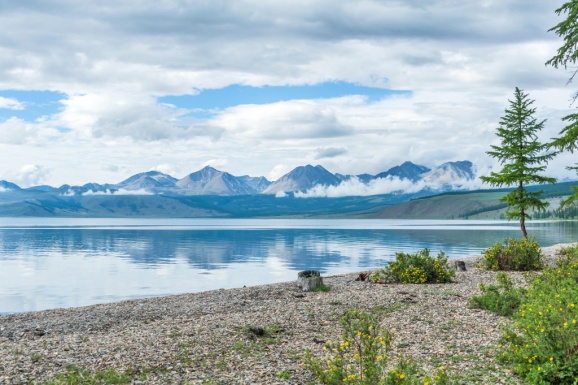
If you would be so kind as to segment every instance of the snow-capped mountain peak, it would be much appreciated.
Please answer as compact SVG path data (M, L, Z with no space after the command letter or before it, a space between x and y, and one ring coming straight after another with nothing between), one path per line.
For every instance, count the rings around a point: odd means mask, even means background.
M317 166L306 165L297 167L273 183L266 189L262 192L265 194L275 194L279 192L286 192L305 191L318 185L322 185L326 186L331 185L338 185L342 180L318 164Z
M158 171L149 171L134 175L116 185L116 187L128 190L142 190L140 189L152 190L160 188L167 188L174 187L178 179Z
M458 183L456 182L471 180L475 178L475 168L471 161L458 161L456 162L448 162L436 167L432 170L423 174L422 175L422 179L427 183L447 184Z

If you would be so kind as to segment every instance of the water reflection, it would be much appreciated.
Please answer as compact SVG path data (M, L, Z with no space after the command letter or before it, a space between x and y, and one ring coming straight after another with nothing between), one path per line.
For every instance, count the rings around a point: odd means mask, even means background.
M124 223L119 225L79 226L75 225L5 226L0 227L0 312L15 312L84 305L133 298L275 282L295 279L297 270L316 269L327 275L384 266L399 251L413 252L428 246L434 253L443 249L452 259L475 254L492 243L507 237L520 237L516 224L476 223L456 226L454 222L426 223L417 220L413 227L409 221L380 228L373 222L366 228L359 228L359 221L333 221L297 222L284 221L282 226L274 225L268 228L262 223L245 226L237 220L229 224L220 220L219 227L180 222L176 226L169 224ZM543 246L576 240L577 222L530 223L529 230Z

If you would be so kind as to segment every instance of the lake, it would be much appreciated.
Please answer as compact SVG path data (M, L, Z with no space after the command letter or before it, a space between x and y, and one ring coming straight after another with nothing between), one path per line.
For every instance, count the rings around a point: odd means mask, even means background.
M480 255L480 251L496 241L509 237L521 237L517 222L489 221L374 220L238 219L124 219L0 218L0 313L22 312L64 307L72 307L130 299L295 280L299 270L315 269L326 275L360 271L382 267L400 251L415 252L428 246L435 255L442 249L451 259ZM538 240L542 246L577 241L578 222L537 222L528 223L528 232Z

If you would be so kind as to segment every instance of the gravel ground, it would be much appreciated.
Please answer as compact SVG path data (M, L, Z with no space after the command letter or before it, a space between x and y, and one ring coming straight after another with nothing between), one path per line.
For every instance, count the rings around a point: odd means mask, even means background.
M130 301L68 309L60 309L0 316L0 384L44 384L73 365L91 372L112 369L131 375L133 384L306 384L314 379L301 364L304 350L309 349L315 354L323 355L323 341L336 341L342 333L337 322L347 309L355 307L367 310L380 309L385 315L381 324L394 334L393 356L399 354L410 355L428 372L441 365L465 379L463 383L494 384L519 384L519 380L497 364L492 355L503 326L511 321L484 311L467 308L467 303L473 294L477 294L480 282L493 283L495 274L472 267L475 258L466 259L467 271L457 273L455 282L447 284L407 285L382 285L356 281L357 273L324 278L324 283L332 288L329 292L302 292L293 282ZM552 259L558 246L543 249L545 255ZM265 334L257 337L248 327L262 327ZM523 273L511 273L518 282L524 283Z

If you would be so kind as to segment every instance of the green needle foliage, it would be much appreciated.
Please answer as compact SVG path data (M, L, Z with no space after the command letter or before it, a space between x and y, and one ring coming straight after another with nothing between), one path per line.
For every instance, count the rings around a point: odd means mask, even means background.
M540 199L544 191L531 192L526 188L530 184L536 184L555 183L557 179L538 175L546 169L547 161L554 157L554 153L546 154L544 153L548 146L539 142L536 134L543 128L545 120L538 122L534 115L536 108L532 107L533 102L523 91L516 87L514 94L514 101L510 100L510 108L505 110L505 114L500 121L500 125L497 129L497 136L502 139L499 146L491 145L493 150L486 153L492 157L497 158L503 167L499 172L491 172L489 176L482 176L481 180L493 186L501 187L515 185L516 188L500 200L508 205L509 209L506 213L506 219L519 219L522 235L527 239L527 232L525 226L525 219L530 219L529 210L544 211L548 204Z
M556 68L563 66L566 70L569 64L576 64L578 57L578 1L573 0L567 2L555 11L558 15L563 13L567 14L567 18L549 30L554 32L559 36L564 38L564 44L558 50L556 55L546 62L546 65L551 65ZM578 149L578 113L573 113L561 119L569 124L559 133L559 137L554 139L550 146L556 148L561 151L568 151L572 153ZM578 187L572 187L575 193L567 199L562 202L562 207L567 206L578 199ZM567 82L571 83L578 72L578 70L574 70L573 74ZM575 169L578 173L578 167L572 167L570 166L566 169ZM573 97L575 101L578 96L578 91Z

